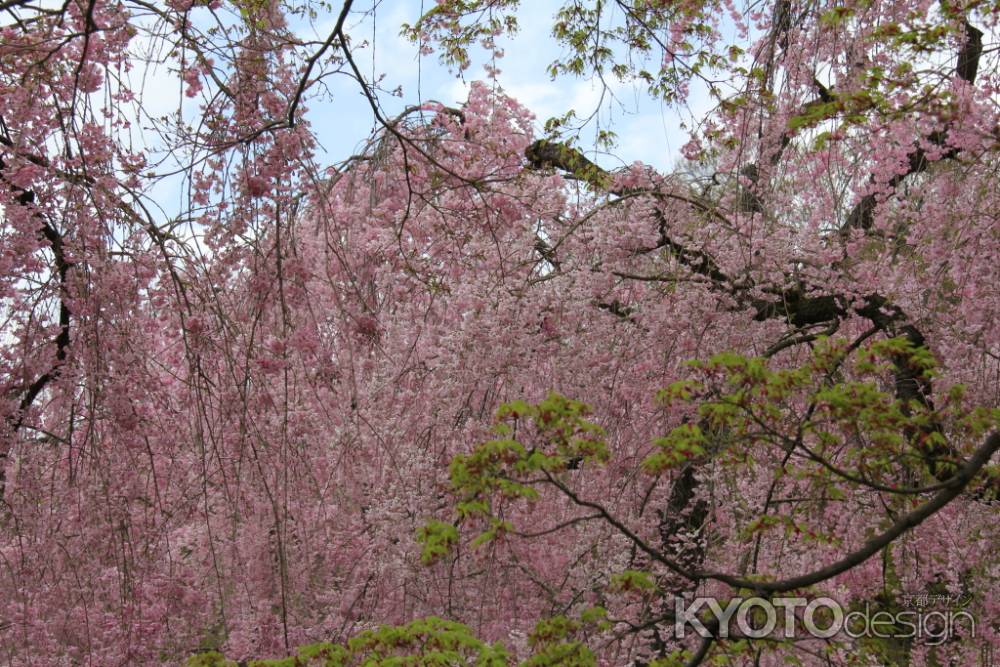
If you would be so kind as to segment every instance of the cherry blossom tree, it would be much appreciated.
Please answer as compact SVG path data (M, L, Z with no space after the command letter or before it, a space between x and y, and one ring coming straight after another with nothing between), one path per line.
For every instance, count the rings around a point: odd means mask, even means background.
M1000 228L997 221L997 8L989 3L848 2L844 3L567 2L553 22L553 36L566 50L550 73L636 81L669 104L683 105L694 85L718 103L691 131L682 166L668 174L639 163L611 171L592 161L558 118L538 133L531 112L487 81L474 83L461 107L425 102L392 116L382 111L377 84L363 75L345 27L365 7L249 1L68 0L0 2L0 292L3 320L0 350L0 656L10 665L138 665L211 664L293 655L292 664L871 664L966 665L1000 647L996 451L1000 446ZM705 619L705 635L676 633L677 600L831 596L846 608L898 612L913 591L959 598L975 622L945 637L761 637L733 634ZM459 70L517 26L515 0L442 0L405 31ZM378 128L358 153L334 165L319 165L309 104L335 74L352 77L368 100ZM177 83L175 109L163 116L140 81L151 66L168 67ZM323 41L304 39L296 25L324 18L330 31Z

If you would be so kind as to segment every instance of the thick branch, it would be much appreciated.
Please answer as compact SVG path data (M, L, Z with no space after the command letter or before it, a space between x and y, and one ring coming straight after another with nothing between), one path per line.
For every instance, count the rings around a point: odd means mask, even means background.
M652 248L644 248L641 253L664 248L682 265L695 274L707 278L711 288L731 296L740 308L753 308L757 322L780 318L797 327L841 321L852 313L869 319L876 328L891 335L902 335L915 347L923 347L927 341L901 309L876 292L858 299L855 295L820 293L812 295L808 285L800 284L787 288L764 289L772 298L752 296L754 282L748 278L736 281L725 273L710 254L690 248L670 237L664 215L656 211L660 241ZM532 168L559 168L595 187L623 197L644 194L660 198L667 195L653 191L620 190L611 187L613 180L610 174L584 156L576 148L540 139L527 148L526 156ZM894 360L896 396L906 406L914 400L929 411L933 410L930 381L900 357ZM929 435L940 428L932 424L922 429L906 433L907 438L924 459L927 469L941 482L949 477L949 467L940 465L942 459L960 459L953 450L945 446L928 447ZM681 198L699 211L709 213L712 207L696 200Z
M64 257L62 237L52 226L45 222L42 228L42 234L49 242L54 255L59 279L60 298L59 319L59 332L55 338L56 352L56 361L52 368L40 376L28 386L19 404L18 414L11 424L12 430L17 431L22 424L25 413L48 383L58 375L59 370L65 361L70 340L70 311L63 296L69 264Z
M1000 432L993 432L974 453L947 485L930 500L901 517L882 533L866 541L860 548L834 563L807 574L776 581L756 581L721 573L701 572L698 576L717 580L736 588L745 588L764 593L781 593L804 588L817 584L843 573L863 563L908 531L918 526L945 506L960 494L990 460L1000 446Z
M39 376L26 387L21 395L16 414L6 416L6 422L12 433L16 433L23 424L24 417L39 395L58 375L66 359L70 340L71 312L66 302L65 293L67 276L71 263L66 259L62 236L48 221L44 220L38 211L33 211L33 216L39 221L40 227L39 232L48 242L53 254L59 282L59 330L54 341L55 347L55 361L51 368ZM0 181L4 182L12 191L19 205L29 207L34 207L35 194L32 190L21 188L9 183L4 175L6 164L0 156ZM0 502L3 498L5 487L5 474L4 470L7 454L5 450L0 452Z
M607 190L615 194L623 194L611 188L611 178L609 173L588 159L578 150L561 143L542 139L534 142L525 150L525 156L532 168L555 168L566 172L574 177L587 183L600 190Z

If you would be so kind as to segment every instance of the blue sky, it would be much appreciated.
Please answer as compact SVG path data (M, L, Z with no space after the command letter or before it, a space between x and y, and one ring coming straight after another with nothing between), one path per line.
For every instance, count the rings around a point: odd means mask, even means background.
M682 117L705 112L708 100L703 90L694 89L689 111L680 112L649 98L644 89L624 83L613 88L617 103L606 97L601 106L601 87L593 81L562 77L553 81L546 73L546 66L560 55L560 50L550 32L554 15L562 2L555 0L526 0L518 16L521 29L517 35L500 43L506 55L496 64L501 71L497 81L503 89L536 114L539 129L546 119L574 109L580 117L587 117L600 105L601 111L596 121L587 126L580 137L581 147L592 148L597 126L614 129L620 141L612 156L597 155L597 160L609 168L638 160L664 170L671 168L688 136L680 127ZM461 78L439 63L437 54L420 56L418 47L399 34L401 24L415 22L423 9L433 6L433 0L382 0L373 17L355 18L348 31L356 45L367 39L370 45L356 52L357 60L370 78L372 72L384 76L381 87L388 91L400 86L404 94L400 99L384 94L379 97L389 115L407 106L432 99L455 106L466 98L469 81L486 78L486 54L481 52ZM373 127L372 114L356 82L345 77L329 80L332 99L316 100L309 104L309 117L325 150L328 162L335 162L353 153ZM333 24L335 15L317 22L315 38L323 39Z
M573 109L583 119L599 109L597 117L581 132L578 145L601 165L612 169L638 160L665 172L672 169L688 136L681 119L704 116L710 100L705 90L693 84L687 109L671 108L651 98L642 86L615 83L611 91L616 99L602 98L602 87L593 81L564 76L553 81L546 72L547 66L560 55L560 48L551 34L554 14L566 0L523 0L518 16L520 32L499 42L506 55L495 64L501 70L496 83L535 114L539 132L545 120ZM418 46L399 34L403 23L413 23L435 0L374 0L376 12L363 12L373 4L360 1L346 26L353 42L355 59L370 80L381 76L381 90L401 89L401 98L385 93L378 95L386 115L392 117L405 107L431 100L454 106L465 101L470 81L487 78L488 53L473 53L473 65L460 76L440 63L437 54L420 56ZM375 119L358 83L343 73L324 78L326 89L321 95L317 86L306 99L307 114L322 148L317 158L321 166L336 165L359 150L374 129ZM166 64L137 68L129 77L133 85L142 86L141 103L147 115L175 117L180 99L185 119L193 122L200 101L183 98L183 85L176 75L176 63L168 59ZM148 193L166 217L185 207L180 175L159 180ZM311 24L301 20L291 27L304 39L325 41L335 23L342 3L336 1ZM597 129L614 129L619 143L610 156L593 152ZM138 122L132 140L156 152L162 144L146 122ZM133 41L133 48L150 56L163 56L156 42L142 36ZM174 171L176 164L168 161L159 171Z

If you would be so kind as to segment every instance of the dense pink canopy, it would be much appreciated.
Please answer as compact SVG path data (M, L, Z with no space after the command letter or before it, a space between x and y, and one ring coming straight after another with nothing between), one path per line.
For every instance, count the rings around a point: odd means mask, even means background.
M764 574L779 582L836 564L940 495L955 492L912 528L838 573L794 588L855 605L927 590L964 598L977 629L940 647L918 639L904 646L914 664L970 664L986 646L1000 650L995 466L981 475L1000 407L1000 256L996 11L987 6L908 2L772 3L746 11L732 3L625 3L663 37L664 72L698 48L715 54L733 92L695 131L675 174L637 164L609 173L561 141L538 141L532 113L488 83L475 83L460 109L428 103L385 122L360 154L334 168L318 167L305 96L322 67L356 73L338 24L324 48L295 43L282 3L222 3L70 0L59 10L2 2L12 18L0 18L0 413L0 660L12 665L174 665L198 649L219 649L234 658L284 656L298 644L347 638L364 629L434 615L459 621L524 658L537 620L600 605L616 623L590 641L602 664L622 664L660 650L651 624L674 594L736 595L732 580ZM538 496L484 492L490 511L457 521L456 504L471 499L448 466L493 437L497 406L517 399L536 405L552 392L585 403L604 434L606 463L568 459L525 480ZM185 98L185 116L155 122L180 171L182 202L157 211L149 192L166 170L129 130L147 120L127 72L141 64L142 41L169 45ZM765 647L764 662L785 654L847 665L859 644L842 639ZM733 400L726 377L745 373L747 422L715 422L699 407ZM743 367L748 357L764 357L770 373L812 368L806 380L782 393ZM459 529L442 558L421 558L420 530L435 521ZM462 30L451 1L421 29L437 44ZM666 463L644 463L695 424L708 436ZM546 451L556 440L524 415L516 435L528 450ZM663 597L620 585L623 571L649 571ZM896 338L910 347L881 349L876 370L862 364L869 344ZM670 403L656 392L684 379L700 388ZM836 339L844 360L822 366L823 334ZM480 546L471 543L499 514L510 525ZM734 53L722 37L736 21L746 53ZM932 378L911 351L925 347L938 361ZM698 574L680 576L640 545ZM687 92L684 77L664 83L675 100ZM227 17L215 34L204 27L211 12ZM701 368L686 362L732 352Z

